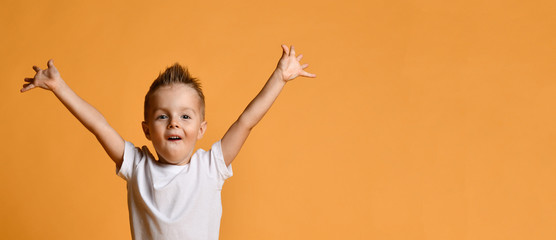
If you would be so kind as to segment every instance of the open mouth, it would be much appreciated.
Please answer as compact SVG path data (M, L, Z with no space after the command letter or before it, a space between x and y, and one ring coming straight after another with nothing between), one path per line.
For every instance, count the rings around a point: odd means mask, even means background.
M171 136L167 138L169 139L168 140L172 141L176 141L181 140L181 137L177 136Z

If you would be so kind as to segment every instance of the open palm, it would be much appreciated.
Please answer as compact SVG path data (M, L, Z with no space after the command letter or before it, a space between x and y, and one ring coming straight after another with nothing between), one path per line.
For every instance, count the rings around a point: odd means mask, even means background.
M21 93L32 89L38 87L49 90L52 90L53 86L55 85L56 81L61 79L60 75L53 63L52 59L47 62L48 68L43 70L36 66L32 66L36 73L33 78L25 78L25 82L28 82L22 86Z
M286 45L282 45L283 53L282 57L279 61L277 68L281 73L282 77L285 81L289 81L294 79L299 76L308 77L316 77L316 75L303 70L308 67L308 64L300 65L300 61L303 57L302 53L296 57L294 46L292 46L289 49Z

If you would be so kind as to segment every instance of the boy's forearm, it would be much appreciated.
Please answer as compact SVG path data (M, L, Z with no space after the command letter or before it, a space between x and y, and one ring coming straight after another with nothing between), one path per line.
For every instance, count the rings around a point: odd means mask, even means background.
M52 90L55 95L74 116L90 131L94 133L94 131L97 127L94 125L100 125L104 122L106 122L103 116L92 106L85 101L80 97L64 82L60 82L56 87L56 88Z
M286 83L286 81L281 78L281 75L277 69L271 76L257 96L252 100L241 115L237 121L238 124L240 124L249 129L251 129L263 118L279 95Z
M118 164L123 155L123 150L125 143L118 133L110 126L102 114L96 109L76 94L64 81L60 81L52 91L56 96L64 105L88 130L95 135L109 156Z

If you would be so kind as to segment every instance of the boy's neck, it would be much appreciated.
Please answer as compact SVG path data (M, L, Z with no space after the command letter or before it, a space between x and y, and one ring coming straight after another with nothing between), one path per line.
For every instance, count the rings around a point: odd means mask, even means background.
M163 164L168 165L172 165L181 166L189 164L189 163L191 160L192 156L188 156L186 159L186 160L181 161L177 163L174 163L166 161L165 159L159 156L157 162Z

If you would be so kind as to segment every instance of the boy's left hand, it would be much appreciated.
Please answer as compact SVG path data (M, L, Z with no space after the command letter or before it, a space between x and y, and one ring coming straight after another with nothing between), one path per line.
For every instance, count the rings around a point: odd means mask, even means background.
M288 49L287 45L282 45L283 53L282 57L279 61L276 71L280 73L284 81L289 81L294 79L299 76L308 77L314 78L317 75L307 72L303 70L308 67L308 64L300 65L300 61L303 57L303 55L295 56L295 50L293 45Z
M37 66L33 66L33 68L36 73L33 78L25 78L24 81L27 82L20 91L25 92L34 88L39 87L48 90L54 91L56 87L58 87L63 80L62 80L59 72L53 63L51 58L47 63L47 69L42 69Z

